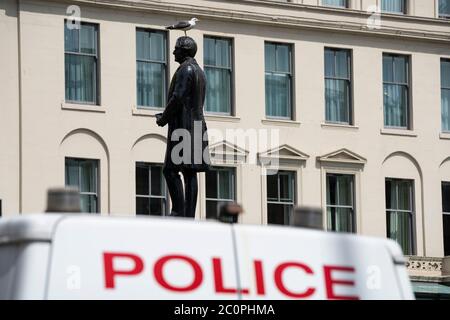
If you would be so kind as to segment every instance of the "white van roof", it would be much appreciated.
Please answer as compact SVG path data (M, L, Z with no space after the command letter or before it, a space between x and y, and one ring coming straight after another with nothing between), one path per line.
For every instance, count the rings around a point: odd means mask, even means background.
M216 221L198 221L180 218L104 216L83 214L53 214L29 214L17 217L0 219L0 267L11 272L0 276L0 298L65 299L284 299L310 288L311 298L328 298L334 294L351 297L355 295L362 299L413 299L411 287L404 264L404 257L398 244L392 240L279 226L260 226L220 223ZM335 284L337 291L330 290L329 284ZM246 288L240 293L236 288ZM21 244L22 250L15 244Z
M51 241L54 230L58 222L62 220L65 216L61 214L44 214L40 213L38 214L28 214L20 216L8 218L4 218L0 220L0 245L3 244L15 242L30 241Z

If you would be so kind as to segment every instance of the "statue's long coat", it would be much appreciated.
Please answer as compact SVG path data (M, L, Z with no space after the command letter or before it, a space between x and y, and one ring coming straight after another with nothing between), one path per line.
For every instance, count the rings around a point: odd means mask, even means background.
M184 170L187 169L199 172L205 171L209 169L210 162L207 131L207 127L204 119L203 110L203 106L205 98L206 82L206 78L204 72L198 65L195 59L188 57L178 68L172 79L168 95L168 102L160 121L162 125L168 124L167 146L164 167L168 169ZM174 139L178 134L174 134L175 129L186 129L190 136L188 147L191 151L184 155L185 150L181 150L179 145L174 153L184 157L180 164L179 159L174 162L174 158L172 158L172 150L185 138Z

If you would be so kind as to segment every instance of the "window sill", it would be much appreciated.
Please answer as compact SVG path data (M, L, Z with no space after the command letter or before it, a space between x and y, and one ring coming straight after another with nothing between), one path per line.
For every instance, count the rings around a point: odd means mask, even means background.
M142 116L155 117L156 114L164 112L164 110L163 108L159 109L153 108L136 108L134 105L132 108L132 115L135 116Z
M292 126L293 126L297 127L301 125L301 122L296 121L292 120L276 119L263 119L261 120L262 124L269 125Z
M384 128L380 130L380 133L383 135L404 136L407 137L416 137L418 136L416 132L410 130L404 129L386 129Z
M439 136L441 138L439 139L446 140L450 140L450 132L441 132Z
M84 111L91 112L102 113L106 113L106 108L103 106L96 105L82 104L70 103L62 102L61 105L61 109L64 110Z
M228 122L240 122L240 117L233 116L227 115L219 115L209 114L205 114L205 119L209 121Z
M344 129L359 130L359 127L357 126L345 124L332 123L328 123L325 122L321 123L321 127L324 128L333 128Z

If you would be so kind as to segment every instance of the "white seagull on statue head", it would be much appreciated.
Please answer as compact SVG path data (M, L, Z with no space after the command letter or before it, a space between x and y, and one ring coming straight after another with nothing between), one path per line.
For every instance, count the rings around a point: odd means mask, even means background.
M197 21L200 21L195 17L188 21L180 21L176 24L166 27L166 29L175 30L183 30L185 33L186 36L186 31L187 31L195 27Z

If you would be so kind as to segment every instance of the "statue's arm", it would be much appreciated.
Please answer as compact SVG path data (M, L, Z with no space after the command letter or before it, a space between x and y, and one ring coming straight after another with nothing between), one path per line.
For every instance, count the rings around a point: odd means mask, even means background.
M189 66L177 74L177 78L175 83L175 87L172 96L168 102L164 111L158 121L158 125L162 126L166 125L171 117L177 112L178 112L183 103L186 99L191 90L192 82L194 78L195 72L192 66Z

